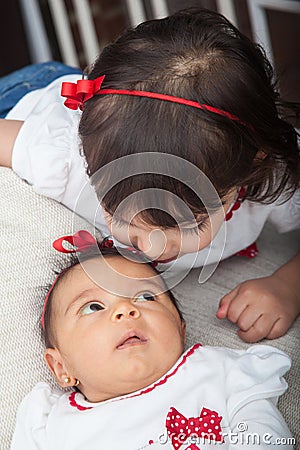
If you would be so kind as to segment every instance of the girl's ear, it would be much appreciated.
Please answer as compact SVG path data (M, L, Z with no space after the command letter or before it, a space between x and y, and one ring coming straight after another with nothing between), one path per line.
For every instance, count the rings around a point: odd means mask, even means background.
M44 358L50 370L56 379L58 383L61 387L69 387L74 385L74 377L69 375L59 351L57 348L47 348L44 353Z

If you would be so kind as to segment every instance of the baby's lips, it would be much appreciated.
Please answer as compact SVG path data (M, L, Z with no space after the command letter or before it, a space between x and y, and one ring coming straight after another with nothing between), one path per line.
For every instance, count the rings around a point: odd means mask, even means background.
M147 342L147 339L138 331L133 330L124 334L118 343L116 347L118 349L126 348L128 346L139 344L143 344Z

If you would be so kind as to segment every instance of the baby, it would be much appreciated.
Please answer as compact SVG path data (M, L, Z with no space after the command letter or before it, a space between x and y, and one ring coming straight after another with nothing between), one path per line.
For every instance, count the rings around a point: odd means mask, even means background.
M66 236L55 241L54 246L59 251L77 253L70 265L59 274L47 294L42 315L42 325L46 340L45 360L60 386L69 390L52 389L47 383L39 383L24 399L19 410L11 450L22 450L97 450L101 449L116 450L169 449L204 450L217 442L224 449L239 449L248 443L251 448L269 448L269 444L290 439L290 433L276 406L278 396L285 392L287 385L282 376L290 368L290 360L284 353L272 347L262 345L252 346L246 351L195 345L185 351L185 323L175 299L153 266L136 254L123 249L111 248L111 242L106 240L100 245L88 232L82 230L73 236ZM75 246L74 250L65 249L65 240ZM291 449L292 445L279 445L275 448Z

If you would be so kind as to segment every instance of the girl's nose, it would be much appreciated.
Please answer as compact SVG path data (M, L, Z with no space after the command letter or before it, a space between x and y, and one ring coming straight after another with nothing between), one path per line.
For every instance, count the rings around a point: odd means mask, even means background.
M164 231L157 229L150 232L151 233L146 233L138 237L137 241L137 245L140 250L151 259L155 259L161 256L165 252L167 240Z
M113 312L112 316L112 320L115 321L119 321L125 319L136 319L140 317L140 312L138 308L129 300L123 300L118 302Z

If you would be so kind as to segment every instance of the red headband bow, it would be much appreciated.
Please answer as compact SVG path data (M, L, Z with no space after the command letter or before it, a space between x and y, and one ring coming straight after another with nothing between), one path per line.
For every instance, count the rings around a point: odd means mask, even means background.
M101 89L101 86L104 80L105 74L93 80L88 80L82 79L77 81L77 83L65 82L62 83L61 96L68 98L64 103L66 107L75 110L79 108L82 110L85 102L96 95L123 95L144 97L181 104L208 111L228 118L250 128L253 132L254 130L252 125L242 121L239 117L226 111L206 104L202 104L196 101L186 99L169 95L154 92L134 90L116 89Z
M92 248L92 247L96 247L100 249L113 247L113 241L108 239L104 239L101 243L98 243L96 239L92 235L92 234L85 230L81 230L72 235L62 236L54 241L52 245L54 249L62 253L69 253L84 252ZM65 241L72 245L73 245L74 249L66 249L63 245Z
M82 111L84 103L95 95L100 89L105 76L104 75L94 80L81 79L76 82L78 83L64 82L62 83L61 96L68 98L64 101L65 106L73 110L77 110L79 107Z
M100 244L87 230L81 230L72 235L64 236L55 240L52 244L54 249L62 253L66 253L85 252L93 248L99 248L100 250L104 248L109 248L113 247L113 241L109 239L104 239ZM57 282L60 278L65 272L68 268L60 273L56 278L52 284L45 298L44 303L41 319L42 328L45 329L45 313L48 301L51 294ZM73 245L74 249L66 249L63 245L65 241L72 245Z

